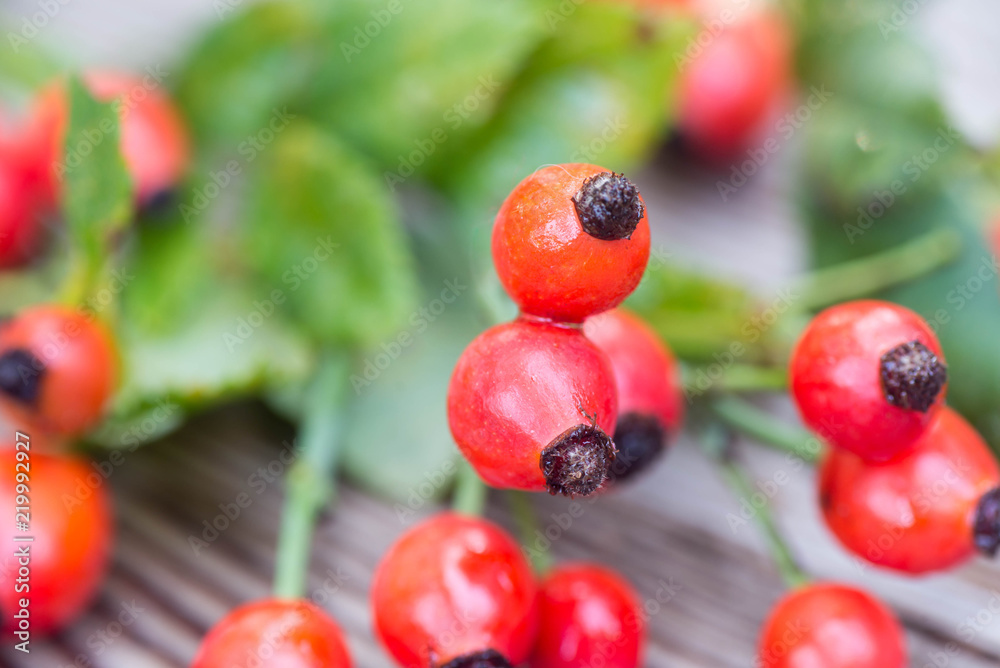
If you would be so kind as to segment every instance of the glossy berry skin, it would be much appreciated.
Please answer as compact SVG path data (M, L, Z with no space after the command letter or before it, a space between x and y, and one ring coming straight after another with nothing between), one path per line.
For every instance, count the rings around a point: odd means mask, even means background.
M832 446L848 450L870 461L885 460L911 447L926 429L943 402L947 387L942 386L927 411L904 408L890 404L883 389L880 374L882 356L901 344L918 340L943 363L944 359L937 337L922 318L908 309L888 302L861 300L834 306L817 315L802 334L793 351L790 362L790 385L792 394L804 422Z
M543 473L543 457L561 447L556 445L569 430L579 427L609 441L615 429L617 406L614 378L607 358L577 329L524 318L488 329L471 343L458 360L449 387L447 402L449 425L461 452L486 482L494 487L588 495L602 484L614 460L613 443L606 452L598 446L578 454L582 456L595 455L587 478L570 490L561 490L556 479Z
M66 627L90 604L106 573L109 563L113 538L113 524L111 500L102 478L86 461L74 457L45 455L36 451L32 436L29 449L6 450L1 457L3 470L0 476L0 501L14 512L18 495L26 492L18 484L27 485L30 502L30 532L16 531L13 516L0 532L3 539L3 555L0 559L0 616L6 629L15 629L18 621L12 617L20 608L18 599L29 598L30 628L32 633L47 634ZM13 540L26 535L32 535L28 591L16 591L19 565L15 550L26 545ZM31 457L24 461L26 451Z
M589 668L598 664L610 668L637 668L641 665L645 636L644 612L638 597L631 585L613 571L597 565L580 563L561 565L546 576L540 586L539 606L541 623L530 663L532 668Z
M656 459L666 445L669 439L679 428L683 418L684 406L680 369L672 353L651 328L637 316L620 308L591 317L584 323L583 332L609 359L615 379L618 403L618 421L614 441L619 450L614 475L619 480L640 470ZM660 432L659 444L652 452L643 438L645 421L653 421L653 430Z
M78 311L58 306L39 306L24 311L0 327L0 407L20 429L31 428L60 435L71 435L84 433L99 422L117 384L119 367L116 346L110 333L103 324Z
M85 73L84 82L96 98L106 102L117 101L121 120L121 147L124 158L134 182L139 204L144 205L176 187L190 163L190 140L180 114L169 97L155 82L117 72L96 71ZM45 160L37 167L47 175L49 197L58 200L58 166L62 161L63 146L68 120L68 103L65 83L59 82L49 86L38 95L33 112L32 133Z
M537 629L537 587L534 576L517 543L500 528L485 520L448 512L437 515L408 531L387 552L376 569L371 595L376 633L383 645L402 668L439 668L446 665L466 668L459 659L491 649L503 655L512 666L520 665L528 657Z
M983 495L1000 484L1000 470L987 445L970 425L952 409L944 407L913 449L885 463L870 466L853 454L843 451L830 451L822 465L819 478L821 505L827 524L845 547L858 556L878 565L911 574L920 574L954 567L975 555L974 525L978 503Z
M905 641L902 628L889 608L869 594L855 588L831 583L819 583L805 586L790 593L775 606L763 627L759 643L759 667L764 668L907 668Z
M790 89L792 49L790 30L781 16L772 12L763 12L722 28L717 34L706 27L701 31L712 38L703 40L706 44L688 55L682 68L679 92L678 128L685 148L710 163L721 163L741 156L745 151L758 145L765 136L768 123L775 118Z
M206 635L190 668L227 668L252 665L258 668L350 668L352 664L344 636L339 626L323 611L312 603L299 599L265 599L244 605L230 612Z
M588 164L564 164L542 168L517 185L501 206L494 225L492 244L494 265L504 288L524 313L561 322L579 323L590 316L617 306L632 292L639 283L648 261L650 246L649 227L641 197L636 192L635 196L641 215L632 219L636 226L628 237L608 240L597 238L584 230L574 198L590 179L609 172L604 168Z

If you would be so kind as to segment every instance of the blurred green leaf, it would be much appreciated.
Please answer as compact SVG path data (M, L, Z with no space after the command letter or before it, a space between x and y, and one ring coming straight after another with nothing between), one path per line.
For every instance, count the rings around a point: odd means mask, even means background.
M213 267L213 242L201 221L188 225L179 220L171 220L167 224L156 226L145 226L138 231L128 271L130 280L123 293L123 314L138 332L151 336L163 336L187 327L190 319L205 302L218 280Z
M303 2L263 2L223 14L222 20L189 55L187 64L178 76L177 98L201 149L218 148L231 152L239 151L247 140L265 128L274 111L290 104L311 80L316 58L315 42L317 27L316 14Z
M406 330L407 337L397 338L363 353L352 380L357 398L351 412L352 418L345 437L346 449L343 464L346 473L372 491L414 506L413 510L445 493L455 472L458 453L449 431L444 403L452 370L461 352L481 328L481 324L465 305L457 302L424 329L422 324ZM462 299L473 300L471 289Z
M506 0L502 2L469 2L465 0L349 0L337 3L337 9L327 22L325 65L311 86L310 112L340 135L377 159L382 169L401 171L406 179L411 170L425 170L427 164L462 142L462 138L487 120L522 63L545 33L542 9L556 4L550 0Z
M170 405L169 414L155 419L150 427L143 427L143 441L179 424L184 416L225 400L245 397L275 387L305 383L314 367L314 352L311 344L281 318L275 305L268 305L245 289L216 283L196 313L189 314L183 329L159 337L138 330L126 321L119 331L125 374L111 417L94 438L109 447L121 447L131 445L121 437L148 419L159 406Z
M56 167L57 176L63 180L62 196L67 226L76 248L82 252L90 268L102 265L114 235L125 227L131 219L133 202L132 183L119 146L120 136L119 117L114 104L97 102L78 78L70 80L70 119L61 163Z
M315 337L328 345L366 346L394 333L415 303L415 281L411 257L391 197L370 165L332 136L304 123L286 130L266 153L252 186L247 211L247 262L260 273L268 290L280 292L288 300L288 315Z
M557 13L553 33L526 66L489 125L465 146L462 157L436 178L462 200L482 203L487 210L495 208L515 184L542 165L564 162L591 162L621 171L630 169L655 149L673 113L673 99L678 67L674 60L691 26L677 21L658 21L629 7L607 3L584 3L570 13Z
M763 307L753 295L739 285L723 281L661 261L654 261L647 270L642 283L626 303L627 307L639 313L663 338L680 358L692 361L716 361L717 357L732 353L734 345L740 346L739 361L743 363L777 362L784 350L780 327L772 327L773 321L764 322L761 318ZM777 299L784 299L786 307L792 307L798 295L779 295Z

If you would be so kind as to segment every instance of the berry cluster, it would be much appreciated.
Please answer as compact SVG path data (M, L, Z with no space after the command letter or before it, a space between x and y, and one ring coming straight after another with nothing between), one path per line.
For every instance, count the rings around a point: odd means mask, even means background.
M498 527L482 519L447 513L435 516L408 532L390 549L377 568L372 591L372 604L378 638L402 668L510 668L526 662L533 668L584 668L594 665L634 668L640 665L645 632L644 614L634 589L617 574L594 564L577 563L556 567L537 582L517 542Z
M625 176L589 164L564 164L542 168L517 185L500 208L493 231L492 255L501 283L522 312L516 321L490 328L470 344L456 364L448 394L448 417L452 433L464 456L488 484L498 487L567 495L589 495L647 465L662 449L667 437L678 426L682 413L678 373L673 357L646 326L635 317L615 309L640 282L649 256L650 236L644 201L636 188Z
M948 371L936 336L920 316L900 306L878 301L858 301L835 306L819 314L806 329L792 354L790 373L792 392L804 421L832 447L819 468L820 504L827 524L840 541L857 556L878 565L913 575L954 567L979 551L992 556L1000 546L1000 469L982 438L960 415L944 405Z
M447 399L449 425L463 454L485 482L497 487L572 495L589 495L648 466L662 451L683 418L679 368L673 356L646 324L617 307L639 283L648 260L650 240L644 204L635 186L623 176L592 165L572 164L543 168L517 186L501 207L493 232L493 258L502 283L522 311L516 320L488 329L468 346L455 367ZM593 564L563 565L537 579L517 542L499 527L479 518L443 512L404 534L384 557L376 570L371 597L376 633L388 652L404 668L508 668L528 662L534 668L584 668L595 665L631 668L640 666L646 623L635 592L619 575ZM193 665L197 668L222 668L253 654L271 628L291 627L262 666L291 665L340 667L350 665L339 632L330 631L325 642L318 636L335 623L316 609L296 599L263 601L232 612L207 636Z

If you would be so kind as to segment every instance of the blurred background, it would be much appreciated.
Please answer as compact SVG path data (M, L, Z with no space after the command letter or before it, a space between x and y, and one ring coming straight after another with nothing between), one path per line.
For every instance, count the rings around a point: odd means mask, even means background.
M344 624L358 666L391 665L372 637L366 596L373 564L394 539L447 496L456 455L443 410L448 378L457 356L493 312L514 313L497 288L488 253L489 232L498 205L515 184L543 164L590 161L633 176L649 206L653 251L646 279L629 304L652 324L684 363L691 410L713 392L746 390L778 420L798 421L781 387L789 347L809 311L855 296L881 296L912 307L935 326L949 359L949 401L1000 447L1000 306L994 256L1000 237L1000 8L987 0L791 1L773 7L742 0L701 2L393 0L324 2L7 0L0 9L0 86L6 119L29 117L39 90L69 73L109 69L134 73L173 97L191 137L190 163L176 186L141 201L135 222L117 226L102 258L128 276L113 308L124 357L124 380L108 420L79 446L98 463L109 462L119 529L110 576L90 610L73 626L37 644L28 659L3 645L0 662L12 666L187 666L205 630L235 605L266 594L270 586L288 450L303 415L312 372L327 349L349 351L356 363L347 405L337 504L322 516L309 583L312 598ZM555 556L613 563L637 586L651 614L648 666L745 666L751 664L758 627L783 587L758 533L727 521L742 508L696 445L681 435L667 457L635 485L589 506L578 522L548 538ZM825 529L815 504L812 469L805 466L769 499L779 523L809 574L859 583L885 597L906 624L913 666L986 667L1000 662L1000 569L984 560L953 573L914 580L887 574L846 555ZM0 305L6 312L49 298L65 277L78 240L53 218L29 267L0 274ZM749 442L740 447L760 489L789 467L785 456ZM222 531L204 533L223 506L249 489L254 501ZM543 528L549 528L569 501L545 497L534 501ZM498 494L488 514L509 527L514 523Z

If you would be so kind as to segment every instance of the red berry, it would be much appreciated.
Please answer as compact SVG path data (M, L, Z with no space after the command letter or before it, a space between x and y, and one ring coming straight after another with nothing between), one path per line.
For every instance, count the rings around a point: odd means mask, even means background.
M122 152L136 187L139 204L147 204L175 186L186 171L190 158L189 137L179 113L170 99L155 81L125 74L100 71L85 74L85 83L96 98L105 101L117 100L120 106ZM61 82L48 86L38 97L35 104L32 133L42 159L38 169L48 176L50 196L54 201L58 194L58 167L62 162L63 145L68 119L68 103L65 85Z
M1000 482L1000 471L988 447L970 425L952 409L944 407L914 448L885 463L869 464L847 451L831 451L822 465L819 478L821 505L827 524L843 544L857 555L875 564L913 574L945 569L957 565L974 555L978 541L986 552L995 552L1000 541L998 525L976 527L978 507L985 497L987 505Z
M7 145L0 145L0 270L21 265L33 257L38 245L41 228L41 211L33 196L26 171L5 153Z
M774 118L790 88L792 51L790 32L782 16L772 12L764 12L715 32L708 27L701 29L709 39L682 71L679 93L680 104L678 125L685 147L712 163L730 160L752 147L761 139L767 122Z
M205 637L190 668L234 668L244 666L259 668L350 668L352 664L345 639L339 626L321 609L309 602L300 599L292 600L265 599L242 606L230 612Z
M531 661L532 668L589 668L598 665L608 668L636 668L640 666L645 636L644 612L633 588L615 572L592 564L573 564L559 567L546 576L541 585L539 600L540 627Z
M500 208L494 226L492 244L493 260L500 279L508 293L524 313L563 322L579 323L589 316L612 308L622 302L638 285L648 261L650 236L643 200L634 185L626 177L589 164L563 164L540 169L517 185Z
M614 431L617 412L614 379L607 358L577 329L522 318L510 323L493 327L474 340L462 354L453 373L448 394L448 417L452 433L462 452L484 480L492 486L572 495L593 493L605 482L614 462L615 448L608 434Z
M809 585L792 592L776 604L762 630L759 645L759 667L764 668L907 668L904 632L890 609L870 594L848 586L823 583Z
M27 598L32 631L43 634L58 630L70 623L87 607L102 582L109 563L113 533L111 500L104 485L92 486L85 481L95 474L88 462L73 457L44 455L35 450L33 439L28 439L29 449L8 450L3 454L0 476L0 500L12 513L11 521L3 524L4 556L0 557L0 612L5 628L13 631L19 621L12 616L21 609L20 598ZM15 586L18 570L17 549L29 546L31 556L29 590L17 590ZM26 504L16 501L19 494L26 494L30 500L29 533L16 530L12 509ZM31 543L14 541L27 535L34 537ZM27 485L27 493L17 485ZM24 461L17 460L18 452Z
M529 654L537 628L536 586L533 574L517 543L501 529L482 519L443 512L410 530L392 546L376 569L371 595L376 631L383 645L403 668L462 668L509 667L523 663Z
M645 468L657 458L680 425L684 410L682 388L679 368L673 355L652 329L638 317L622 309L616 309L588 319L584 324L584 333L610 360L616 383L618 404L618 417L614 440L618 450L613 474L616 480L622 480Z
M864 300L834 306L817 315L805 330L793 351L790 363L790 386L804 422L832 445L849 450L871 461L884 460L912 446L924 432L943 402L947 377L943 354L935 334L922 318L908 309L887 302Z
M35 428L57 434L80 434L92 427L101 419L117 383L118 367L116 348L110 333L102 324L80 312L57 306L39 306L24 311L0 328L0 406L20 428Z

